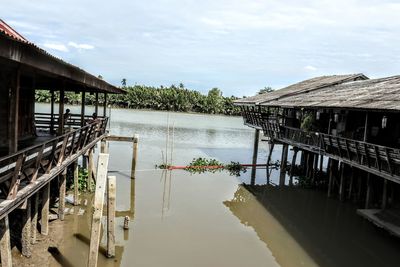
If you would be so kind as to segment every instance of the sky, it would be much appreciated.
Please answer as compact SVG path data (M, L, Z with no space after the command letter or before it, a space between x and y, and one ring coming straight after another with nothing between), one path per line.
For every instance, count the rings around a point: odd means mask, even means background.
M253 95L267 85L275 89L315 76L354 73L363 73L371 78L375 78L400 74L400 0L246 0L153 0L141 1L116 0L110 1L92 0L1 0L0 17L25 37L50 53L95 75L102 75L105 80L119 86L124 77L129 85L140 84L157 86L183 83L187 87L205 93L214 86L220 88L226 96L234 95L239 97Z

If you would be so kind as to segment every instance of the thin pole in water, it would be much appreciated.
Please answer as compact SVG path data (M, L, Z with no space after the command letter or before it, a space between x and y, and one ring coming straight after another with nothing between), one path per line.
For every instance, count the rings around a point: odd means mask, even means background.
M173 166L173 159L174 143L174 126L175 128L174 124L175 124L173 121L172 130L171 146L170 149L171 149L170 158L170 165Z
M169 135L169 113L168 111L167 118L167 125L166 140L166 153L165 157L166 155L165 162L165 167L167 167L168 161L168 151Z

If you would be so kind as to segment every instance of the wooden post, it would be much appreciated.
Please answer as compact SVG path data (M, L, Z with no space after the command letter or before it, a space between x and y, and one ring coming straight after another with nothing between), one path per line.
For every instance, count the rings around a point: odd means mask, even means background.
M9 94L9 105L8 128L9 153L10 154L17 152L18 148L18 133L19 113L19 109L20 87L20 72L19 67L15 73L12 77L12 83Z
M106 110L107 112L107 93L104 93L104 100L103 111L103 115L105 118L107 114Z
M54 90L51 90L51 107L50 114L51 112L50 125L50 133L53 134L55 133L54 127L55 123L53 122L55 121L54 114L54 108L55 98L55 94Z
M86 92L82 91L81 96L81 126L82 128L85 124L85 93Z
M1 266L4 267L12 267L11 242L10 244L10 231L9 226L8 215L7 215L2 219L0 221L0 246Z
M48 224L49 216L50 188L50 183L49 183L43 188L42 197L42 201L41 220L41 234L44 235L48 235Z
M315 185L317 173L318 171L318 158L319 158L318 154L313 154L313 162L311 162L312 166L312 184Z
M269 147L269 152L266 165L268 166L266 166L267 178L267 185L271 184L270 183L270 176L269 167L271 160L274 146L274 142L272 142Z
M88 162L88 182L87 180L88 186L88 191L91 192L92 192L93 182L94 184L93 177L93 169L94 165L93 158L93 149L89 149Z
M37 192L32 198L32 223L31 227L32 227L31 239L31 243L34 244L36 243L37 233L37 225L38 217L39 199L39 195Z
M336 165L334 160L330 158L329 161L329 173L328 190L328 197L329 199L332 195L333 185L334 172L335 168L334 166Z
M114 176L109 176L107 180L107 214L107 257L114 257L115 255L115 219L116 201L115 203L116 195L116 177Z
M138 149L139 135L137 134L134 135L133 148L133 153L131 167L131 179L135 179L135 175L137 160L138 153Z
M74 184L74 206L80 205L79 204L79 167L77 159L73 164L73 168Z
M255 166L257 163L258 150L259 142L259 134L260 130L258 129L255 130L253 149L253 153L252 164L253 164L251 172L251 185L253 185L255 184L256 172L256 166Z
M58 134L61 135L64 133L64 103L65 89L63 84L63 88L60 91L59 108L58 126Z
M109 156L109 154L100 153L99 155L97 169L96 189L94 199L94 208L91 227L90 246L88 262L88 267L93 267L97 266L98 254L99 245L100 239L101 221L103 210L104 200L104 196L106 185L106 181Z
M64 220L65 214L65 203L66 185L66 175L67 171L65 168L62 173L63 174L60 174L58 178L59 178L60 185L59 192L59 203L58 212L58 216L60 220Z
M320 155L319 169L322 174L323 171L323 163L324 159L323 155Z
M284 186L285 185L286 171L287 162L288 150L288 145L286 144L282 144L282 153L280 169L280 177L279 184L280 186Z
M354 188L354 180L355 172L355 168L351 167L351 175L349 189L348 195L348 199L352 199L353 192Z
M340 201L344 201L345 197L345 177L344 172L345 166L343 162L341 162L340 165L340 182L339 193L339 197Z
M99 96L97 91L95 94L95 112L98 116L99 114L98 115L98 110L99 104L98 106Z
M101 145L100 152L101 153L108 153L107 148L107 143L106 139L102 139L100 145Z
M386 179L384 179L383 184L382 202L382 206L381 207L382 209L386 209L387 205L387 186L388 180Z
M369 209L370 205L371 197L371 189L372 191L371 184L371 180L370 173L368 173L367 176L367 190L366 194L365 209Z
M21 244L22 248L21 250L21 254L26 257L30 257L31 255L31 231L32 233L31 226L31 200L27 198L26 202L26 206L22 208L21 207L22 215L22 222L23 226L22 229Z
M289 185L292 186L293 186L293 180L294 170L296 166L296 159L298 151L298 150L295 146L293 149L293 154L290 173Z

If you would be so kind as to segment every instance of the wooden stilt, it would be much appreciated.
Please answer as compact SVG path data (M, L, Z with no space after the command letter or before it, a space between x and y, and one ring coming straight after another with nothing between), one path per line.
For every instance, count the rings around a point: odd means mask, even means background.
M60 188L59 189L59 203L58 212L58 216L60 220L64 220L65 214L65 203L66 185L66 170L65 168L61 175L59 175Z
M340 165L340 180L339 193L339 197L340 201L344 201L345 197L345 177L344 172L345 166L343 162L341 162Z
M79 204L79 168L78 161L75 161L73 165L73 169L74 183L74 206L80 205Z
M81 127L83 127L84 126L86 122L85 121L85 92L82 92L81 95Z
M107 148L107 141L104 139L102 139L100 145L101 145L100 152L101 153L108 153Z
M135 175L137 160L138 153L138 149L139 135L137 134L134 135L133 147L133 151L131 167L131 179L135 179Z
M99 100L99 96L97 91L95 94L95 112L98 116L98 110L99 104L98 106L99 102L98 104Z
M382 209L386 209L387 205L387 188L388 180L386 179L384 179L383 184L382 202L382 206L381 207Z
M60 91L59 105L59 109L58 126L58 135L62 135L64 132L64 123L65 125L64 118L64 97L65 95L64 84L63 87Z
M328 190L328 197L330 198L332 195L333 187L334 171L335 167L334 169L335 162L334 160L330 158L329 161L329 173Z
M371 189L372 191L371 184L371 180L370 173L368 173L367 176L367 190L366 194L365 209L369 209L370 205L371 197Z
M91 227L90 246L88 262L87 266L92 267L97 266L98 254L99 245L100 239L101 221L103 210L104 200L104 196L106 185L106 181L109 156L109 154L100 153L99 155L97 168L96 189L94 199L94 210L93 214Z
M349 189L348 195L348 199L350 200L352 199L354 184L355 169L352 166L351 168L351 175Z
M93 177L93 168L94 164L93 159L93 149L89 149L88 158L88 182L87 180L88 186L88 191L91 192L92 192L93 182L94 184Z
M253 165L251 172L251 185L254 185L255 183L256 173L256 169L255 165L257 164L258 151L259 141L259 134L260 130L256 128L254 136L253 153L252 163Z
M285 185L286 171L287 162L288 150L288 146L287 144L283 144L282 147L282 153L280 169L280 177L279 184L280 186L284 186Z
M116 178L115 176L111 176L106 180L108 181L107 192L107 257L114 257L115 255L115 217L116 201L115 203L116 195Z
M320 155L319 168L319 169L322 174L323 170L323 166L324 156L322 155Z
M0 221L0 246L1 266L4 267L12 267L11 242L10 244L10 231L9 226L8 215L7 215L2 219Z
M290 175L289 184L291 186L293 186L293 178L294 172L296 165L296 159L298 151L298 150L295 146L293 149L293 155L292 159Z
M48 235L48 228L49 214L50 194L50 185L49 183L43 188L42 197L42 201L41 220L41 234L44 235Z
M21 254L26 257L31 257L31 241L32 243L31 236L31 231L32 233L31 226L31 201L29 198L26 203L26 205L22 210L21 208L22 216L22 220L23 228L22 226L21 244L22 248L21 250Z
M313 154L312 171L312 183L314 186L316 182L316 178L318 170L318 154Z
M108 114L106 114L107 106L107 93L104 93L104 97L103 110L103 115L104 117Z
M39 195L37 192L32 198L32 226L31 224L32 229L31 238L31 243L34 244L36 243L37 233L38 212L39 204Z
M266 165L266 169L267 185L271 184L270 183L270 173L269 168L272 156L274 146L274 142L271 142L269 145L269 151L267 160Z

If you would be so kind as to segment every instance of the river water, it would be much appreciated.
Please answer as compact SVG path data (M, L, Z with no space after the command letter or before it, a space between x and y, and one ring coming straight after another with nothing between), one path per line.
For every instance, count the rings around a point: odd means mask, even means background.
M161 164L165 153L167 120L174 131L173 165L185 165L196 157L215 158L222 162L238 161L242 163L251 163L254 131L244 126L241 118L220 116L114 109L111 113L110 133L114 135L131 136L139 134L139 154L135 180L131 178L132 143L109 142L110 155L109 174L117 176L116 257L111 260L99 255L99 266L258 266L397 266L400 249L400 242L356 215L356 208L350 203L342 203L335 199L327 199L325 193L295 188L265 186L265 170L257 170L256 186L248 186L250 171L238 177L230 176L227 172L191 174L181 170L176 170L168 173L155 169L155 164ZM68 206L70 212L60 233L64 241L57 249L70 266L85 266L87 261L90 218L87 212L90 208L91 197L82 195L82 203L79 209ZM258 162L265 163L267 155L267 144L261 141L258 156ZM125 215L131 218L129 230L123 230L122 226ZM37 104L36 111L49 111L49 105ZM58 266L56 260L49 256L49 266ZM272 172L272 182L276 184L278 180L277 172ZM273 159L279 159L281 150L277 147ZM78 107L71 107L72 112L78 111ZM101 244L105 246L105 235ZM89 107L87 113L93 112Z

